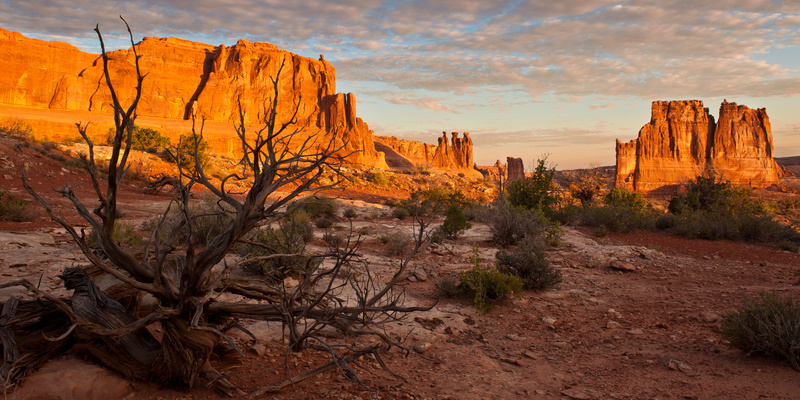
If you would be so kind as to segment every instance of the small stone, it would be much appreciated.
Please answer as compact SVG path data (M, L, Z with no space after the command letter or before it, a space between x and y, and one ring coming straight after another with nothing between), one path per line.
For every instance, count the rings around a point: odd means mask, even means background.
M705 312L700 313L699 319L702 321L709 323L713 323L718 321L721 320L721 316L716 313L707 311Z
M618 322L611 320L610 320L607 322L606 329L621 329L622 327L622 325Z
M423 282L427 281L428 280L428 276L423 269L417 269L419 270L415 271L414 276L418 281Z
M598 391L592 389L580 388L570 388L561 392L561 394L571 399L578 400L589 400L598 399L602 398L602 393Z
M253 351L259 356L264 356L266 353L266 346L263 344L259 343L255 343L249 348Z
M542 322L551 327L554 327L554 325L557 320L553 317L552 317L547 316L542 318Z
M611 308L607 311L609 317L616 319L622 319L622 314L618 312L615 309Z
M616 260L610 263L610 268L621 271L625 272L636 271L636 267L632 264Z
M554 342L553 345L554 346L558 348L564 348L568 346L568 343L566 342L560 341L558 342Z
M521 336L511 333L513 334L508 334L507 333L506 338L514 341L521 341L525 339L526 338Z
M535 353L528 351L527 351L523 353L524 356L531 359L536 360L538 359L538 357Z
M636 328L628 331L629 334L634 335L640 335L644 334L644 331L642 329Z
M432 348L432 344L428 342L424 342L418 344L414 346L414 350L418 353L422 354L427 352L428 351Z
M293 277L288 277L284 279L283 283L285 288L291 288L296 287L300 285L300 281L297 279Z

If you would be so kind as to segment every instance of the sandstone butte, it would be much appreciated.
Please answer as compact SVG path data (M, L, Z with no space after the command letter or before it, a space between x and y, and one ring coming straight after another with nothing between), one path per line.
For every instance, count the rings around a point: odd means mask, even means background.
M753 109L725 101L720 105L719 120L716 124L714 118L703 105L702 100L682 101L656 101L652 103L651 121L640 129L638 138L626 143L616 141L616 187L642 192L673 186L687 181L712 168L723 178L739 186L766 187L780 184L779 179L785 172L774 160L771 129L766 109Z
M457 170L468 171L470 176L479 178L483 176L474 169L473 152L473 143L468 132L463 132L463 137L457 132L452 132L449 141L446 132L442 132L437 145L423 143L391 137L375 136L376 148L386 154L386 162L390 167L401 168L409 168L418 167L445 170Z
M356 99L352 93L335 93L335 68L321 56L318 60L300 56L266 43L253 43L243 40L230 47L224 45L214 46L182 39L146 37L136 45L142 70L146 75L137 116L180 120L187 120L195 113L220 127L233 135L231 122L238 121L237 105L240 100L245 112L245 123L255 128L264 117L264 106L274 95L272 82L282 62L286 62L278 83L279 95L278 120L286 121L298 106L297 121L307 134L323 132L323 144L333 140L347 145L342 151L349 163L366 167L386 167L383 153L376 151L373 132L363 120L356 115ZM102 58L98 55L85 53L66 43L30 39L0 28L0 104L51 110L74 110L111 113L111 96L103 80ZM135 74L132 48L108 52L112 83L119 92L122 104L129 104L134 96ZM466 136L446 146L439 145L430 160L424 161L435 168L472 170L472 141ZM210 140L215 150L238 151L231 138ZM430 146L418 142L415 146Z

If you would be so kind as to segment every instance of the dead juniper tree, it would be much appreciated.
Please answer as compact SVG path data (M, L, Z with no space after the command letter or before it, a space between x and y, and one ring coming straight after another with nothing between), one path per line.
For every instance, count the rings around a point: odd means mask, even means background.
M299 199L337 184L319 185L320 176L333 173L341 177L343 139L334 134L307 134L296 118L302 99L296 98L291 119L279 121L279 80L287 59L283 58L274 79L272 97L265 100L263 126L251 133L245 127L245 111L239 103L239 121L234 124L243 152L239 168L216 184L206 174L197 152L203 130L193 127L194 153L175 156L180 171L173 199L156 224L143 248L129 248L114 240L115 227L119 224L118 196L128 165L134 122L144 79L128 22L137 79L133 102L124 108L109 75L108 60L99 26L95 28L101 45L106 84L113 102L115 134L105 182L101 177L85 126L77 125L90 150L83 158L99 205L91 211L68 184L57 190L72 203L75 212L91 226L99 249L89 246L89 233L75 228L28 185L26 171L22 172L24 186L55 222L64 227L92 266L117 279L120 283L105 292L100 290L83 268L69 267L59 276L73 293L71 300L56 298L23 279L3 286L24 285L35 300L17 303L15 298L5 303L0 321L0 337L4 348L3 379L13 384L49 356L69 351L81 352L128 378L192 387L200 376L224 395L244 393L223 372L240 360L242 354L225 333L241 319L274 321L286 328L288 340L287 352L309 349L323 351L329 361L310 370L288 375L283 382L256 390L252 396L276 391L325 371L339 369L348 379L361 382L350 362L370 353L382 364L380 352L393 346L402 346L401 338L386 331L387 323L427 307L405 307L395 287L416 253L426 244L429 219L416 218L413 249L387 277L380 277L357 255L362 237L352 234L340 243L310 257L291 288L283 282L230 272L246 262L300 255L283 253L253 239L251 231L285 218L298 207ZM205 216L191 213L190 194L201 187L215 198L214 215L227 217L225 231L202 242L191 239L205 234L198 221ZM225 258L240 241L267 249L267 254L234 263ZM244 193L233 193L228 189L231 182L246 182ZM181 156L196 157L192 169L183 164ZM336 341L325 330L336 331L349 339ZM363 271L352 275L351 269Z

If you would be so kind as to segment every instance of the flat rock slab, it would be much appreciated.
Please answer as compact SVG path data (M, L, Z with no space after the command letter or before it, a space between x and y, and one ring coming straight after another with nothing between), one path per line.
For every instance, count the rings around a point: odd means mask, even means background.
M65 358L48 362L27 378L15 393L14 398L18 400L72 400L76 399L89 400L112 400L123 399L135 390L130 382L115 375L101 367L73 358Z

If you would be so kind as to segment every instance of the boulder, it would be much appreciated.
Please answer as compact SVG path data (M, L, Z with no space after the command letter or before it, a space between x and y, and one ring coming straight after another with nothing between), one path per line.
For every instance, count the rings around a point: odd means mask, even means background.
M652 103L650 122L641 128L638 138L626 143L617 140L616 147L617 166L616 187L642 192L668 187L683 183L701 174L712 167L725 178L736 184L757 187L767 187L778 183L783 170L774 162L771 130L765 109L754 110L725 101L720 108L720 122L716 123L713 117L699 100L681 101L656 101Z

